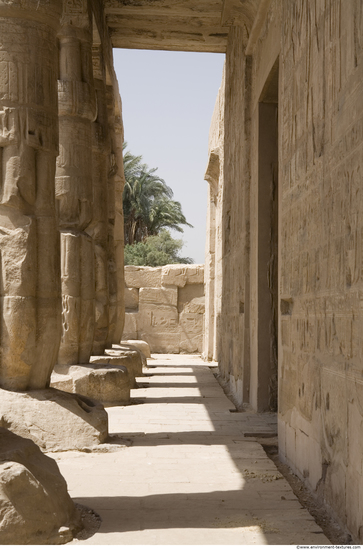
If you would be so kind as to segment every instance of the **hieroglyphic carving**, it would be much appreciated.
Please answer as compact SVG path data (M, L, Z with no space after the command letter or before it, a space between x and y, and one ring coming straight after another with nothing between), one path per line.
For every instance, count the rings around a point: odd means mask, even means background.
M88 0L63 0L63 9L62 24L63 26L70 25L76 28L81 29L88 29L90 24L90 13L88 10Z
M165 266L158 268L126 266L125 270L127 314L126 313L124 338L139 338L148 342L152 351L156 353L193 353L202 351L203 333L203 322L205 310L204 287L204 272L203 265L187 265L180 264Z
M94 83L97 100L97 117L92 126L92 179L94 204L92 222L87 229L87 233L91 235L94 241L95 283L95 327L92 352L93 355L101 355L107 347L112 347L109 338L109 288L108 265L108 179L110 151L110 140L108 128L108 123L106 93L106 88L103 78L103 61L101 48L93 47L93 69L98 68L94 74Z
M360 386L362 351L361 333L362 313L361 293L362 275L362 243L363 239L361 177L363 154L363 87L362 3L358 1L305 2L298 0L293 4L286 1L283 8L284 31L282 38L283 75L281 88L282 144L280 157L281 191L281 278L281 292L285 300L291 298L294 304L290 315L283 315L282 352L280 358L281 377L280 396L281 419L286 422L287 448L293 440L297 450L300 444L302 423L310 457L316 456L315 462L300 455L288 458L299 475L306 471L309 484L317 483L321 476L313 474L321 468L321 456L327 466L321 488L329 504L342 519L348 518L348 525L359 541L360 517L350 499L352 481L361 475L361 445L356 446L353 454L350 450L356 443L355 433L361 429L363 416L353 404L356 394L353 388Z
M59 113L59 138L60 142L55 185L61 235L61 259L63 318L63 329L58 362L64 364L87 362L91 354L94 331L94 249L93 240L85 231L92 221L93 210L92 161L92 121L96 116L96 104L93 85L91 55L91 11L87 0L65 2L61 30L59 34L60 50L60 77L58 83Z
M59 345L60 331L59 240L55 216L54 181L55 161L58 147L56 74L57 58L56 28L61 15L59 3L52 0L42 3L37 12L35 0L25 2L0 2L0 158L1 162L0 179L0 268L1 272L0 311L0 386L7 389L20 390L47 387L51 375ZM10 10L14 7L18 9L13 15Z
M5 146L13 142L17 142L20 134L20 130L19 113L17 109L4 106L0 113L0 146Z

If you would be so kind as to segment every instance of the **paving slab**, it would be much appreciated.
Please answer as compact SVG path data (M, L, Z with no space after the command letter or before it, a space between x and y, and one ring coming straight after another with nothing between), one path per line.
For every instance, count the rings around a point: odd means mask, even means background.
M84 453L51 453L68 483L69 492L75 501L95 510L103 520L97 533L85 540L75 540L69 544L106 545L110 544L131 545L210 545L295 544L321 545L330 543L308 512L300 504L287 482L281 475L256 439L258 433L272 434L276 432L276 416L272 414L254 414L250 411L233 413L234 406L224 393L213 374L214 364L203 362L199 356L158 354L148 360L148 367L138 382L142 387L132 390L133 406L108 408L110 433L113 443L104 448L106 452Z

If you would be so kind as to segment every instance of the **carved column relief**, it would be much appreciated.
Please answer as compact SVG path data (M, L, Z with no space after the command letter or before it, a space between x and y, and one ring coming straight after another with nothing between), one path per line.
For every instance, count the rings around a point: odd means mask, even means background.
M110 339L111 343L118 344L121 339L124 327L125 319L125 313L124 290L125 283L124 274L124 225L122 196L125 182L123 164L123 153L122 149L124 138L124 133L121 113L117 112L117 104L116 99L120 100L118 92L108 85L108 92L107 96L108 102L109 123L111 140L111 158L109 174L109 270L110 292Z
M67 364L88 362L92 349L94 330L94 276L93 243L92 238L85 231L92 220L93 210L92 165L92 122L96 116L96 105L93 82L91 45L92 41L92 24L90 7L87 0L67 0L64 4L62 26L59 36L60 47L58 92L59 110L59 134L60 144L56 175L56 195L59 212L59 223L61 235L62 316L63 328L58 363Z
M0 386L5 389L18 391L47 387L58 351L60 331L59 238L56 221L54 190L55 162L58 144L57 105L57 43L56 38L61 12L58 1L54 0L39 3L35 0L20 2L16 0L0 1L0 251Z
M92 54L94 82L97 100L97 118L92 125L92 175L94 206L93 220L87 231L92 237L94 241L95 281L95 328L92 355L102 355L106 347L110 347L108 339L109 331L109 294L108 251L108 177L110 158L110 141L109 137L105 80L103 59L100 45L94 45Z

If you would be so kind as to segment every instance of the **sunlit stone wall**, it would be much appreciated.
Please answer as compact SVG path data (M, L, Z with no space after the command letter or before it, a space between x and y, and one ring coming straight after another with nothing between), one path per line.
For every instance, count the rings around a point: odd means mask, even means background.
M247 41L240 30L231 29L227 48L224 105L224 131L219 182L222 204L221 238L222 242L221 305L219 321L215 320L217 338L216 353L221 371L241 405L248 402L256 410L273 410L278 399L280 456L330 507L340 522L348 527L356 541L363 541L362 505L363 490L362 475L363 380L361 335L362 315L362 222L363 108L363 10L360 0L317 2L298 0L294 2L273 0L262 4L257 24ZM269 133L275 141L276 163L272 144L266 138ZM278 378L272 362L278 360ZM212 355L208 346L204 354Z
M148 267L125 266L125 303L126 309L123 339L140 339L148 342L152 353L198 353L202 352L203 332L203 321L205 305L204 296L204 266L199 264L191 265L177 264L154 268Z

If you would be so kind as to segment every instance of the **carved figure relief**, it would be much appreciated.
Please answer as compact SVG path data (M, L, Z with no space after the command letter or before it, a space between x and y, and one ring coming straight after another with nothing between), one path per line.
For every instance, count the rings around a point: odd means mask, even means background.
M62 336L58 360L60 364L87 363L91 353L94 334L94 247L92 237L85 232L93 217L92 154L92 121L96 115L96 103L93 85L91 59L91 20L88 0L68 1L64 3L63 25L59 34L60 46L60 72L58 84L59 110L59 155L57 159L56 182L55 186L61 234L61 259L62 299L63 306L62 317ZM69 20L68 15L82 17Z
M95 88L97 96L97 117L92 126L93 179L94 213L92 222L86 231L93 237L95 245L94 251L95 271L95 331L92 355L99 355L103 353L106 347L112 347L109 338L109 309L110 303L108 262L109 258L108 241L108 223L109 209L108 180L110 149L110 141L108 125L106 97L106 88L102 79L95 78ZM100 56L99 50L96 56Z
M1 284L0 299L0 386L14 391L47 387L59 347L60 330L59 237L57 230L53 181L58 142L57 119L56 75L54 71L57 61L56 26L60 18L60 7L54 2L43 2L38 12L34 11L35 1L12 3L20 8L13 18L0 19L0 246L1 250L0 275Z

